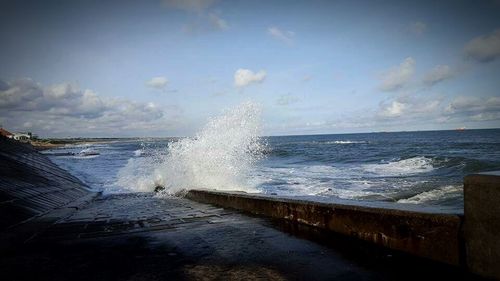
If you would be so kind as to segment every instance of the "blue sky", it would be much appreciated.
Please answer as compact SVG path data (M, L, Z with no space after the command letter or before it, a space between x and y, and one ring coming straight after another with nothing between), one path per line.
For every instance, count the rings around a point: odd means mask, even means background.
M247 100L258 102L263 106L263 134L269 135L451 129L459 127L476 128L500 128L500 1L274 1L156 0L152 1L1 1L0 18L0 120L4 127L16 131L32 131L42 136L183 136L195 134L209 117Z

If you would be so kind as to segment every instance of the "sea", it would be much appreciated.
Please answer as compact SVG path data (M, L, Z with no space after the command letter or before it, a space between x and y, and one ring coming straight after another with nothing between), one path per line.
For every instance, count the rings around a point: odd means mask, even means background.
M96 143L92 142L43 151L51 160L77 177L94 189L106 193L149 192L161 185L161 196L180 196L190 189L206 189L238 191L276 196L306 198L323 202L346 200L353 202L383 202L400 205L449 207L457 210L463 208L463 179L467 174L500 170L500 129L429 131L281 136L264 137L260 135L261 122L258 108L250 104L238 107L208 121L207 126L192 138L144 138L116 140Z

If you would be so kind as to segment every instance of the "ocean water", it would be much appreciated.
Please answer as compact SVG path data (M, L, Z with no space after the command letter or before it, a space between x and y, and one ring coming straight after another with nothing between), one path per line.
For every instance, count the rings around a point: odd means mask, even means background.
M44 152L57 164L81 179L93 188L108 193L152 191L157 184L165 187L164 195L178 195L191 188L203 188L223 190L233 190L285 196L305 196L322 201L342 199L362 201L379 201L426 206L449 206L459 208L463 207L463 177L471 173L500 170L500 129L453 131L434 131L294 136L258 137L260 124L258 108L250 104L239 107L209 121L206 127L193 138L173 139L139 139L69 146ZM70 155L60 156L66 152L77 153L83 150L99 151L99 155L87 156Z

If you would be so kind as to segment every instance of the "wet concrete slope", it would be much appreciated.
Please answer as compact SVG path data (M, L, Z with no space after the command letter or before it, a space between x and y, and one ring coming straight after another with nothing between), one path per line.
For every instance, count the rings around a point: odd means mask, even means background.
M45 156L35 151L30 145L21 143L0 137L0 231L5 230L28 220L39 217L61 207L65 206L82 198L92 195L92 192L79 180L54 164Z

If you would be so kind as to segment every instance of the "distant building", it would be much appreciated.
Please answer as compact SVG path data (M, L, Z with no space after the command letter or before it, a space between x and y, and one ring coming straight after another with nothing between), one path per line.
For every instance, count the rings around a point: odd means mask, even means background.
M14 134L0 127L0 135L8 138L13 138L14 136Z
M31 132L20 132L12 133L0 127L0 134L1 136L16 140L22 142L29 142L33 137Z
M24 142L28 142L31 138L32 136L31 132L23 133L25 132L20 132L18 133L14 133L14 134L13 138L18 141Z

